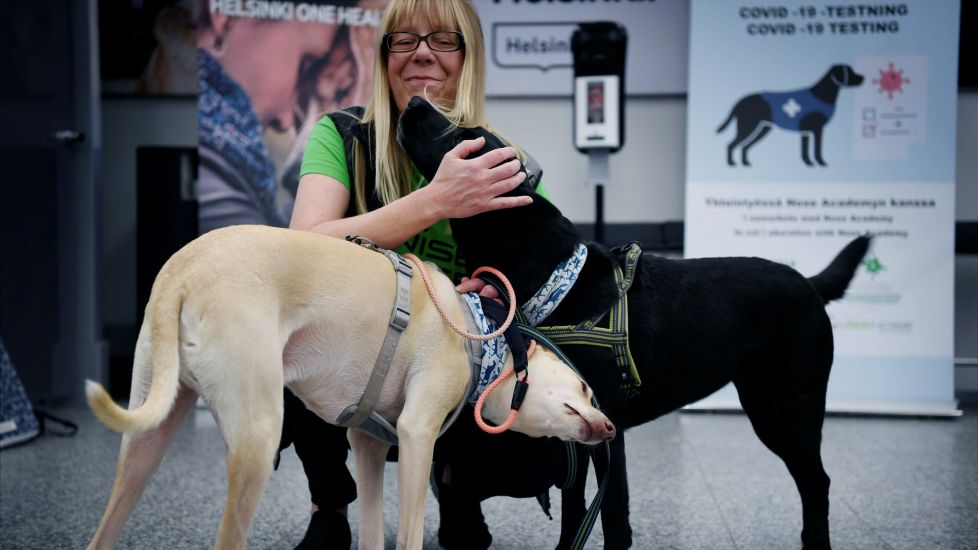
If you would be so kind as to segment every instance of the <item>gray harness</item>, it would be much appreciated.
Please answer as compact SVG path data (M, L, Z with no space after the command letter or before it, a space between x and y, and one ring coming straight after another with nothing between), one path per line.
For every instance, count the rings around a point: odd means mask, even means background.
M362 431L375 438L393 445L398 445L396 427L375 411L401 335L408 326L410 319L410 301L411 281L414 271L409 262L402 256L390 250L383 249L368 239L361 237L347 237L347 240L371 250L381 253L392 262L396 275L396 289L395 300L388 326L388 330L363 394L359 402L344 409L333 423L337 425ZM477 342L466 339L466 349L469 356L472 373L464 395L469 395L474 389L481 359L480 360L481 345ZM446 420L438 434L439 437L455 422L467 400L462 398L459 405ZM467 306L463 306L469 331L474 331L475 323Z

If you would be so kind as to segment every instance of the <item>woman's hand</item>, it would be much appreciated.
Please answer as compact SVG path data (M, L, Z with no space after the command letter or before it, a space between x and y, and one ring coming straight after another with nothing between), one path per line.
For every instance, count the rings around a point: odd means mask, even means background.
M474 140L463 141L445 155L434 178L425 188L431 201L440 214L440 218L464 218L488 211L527 205L533 202L530 196L506 197L500 196L514 189L526 179L526 173L519 171L521 164L513 147L506 147L493 150L479 157L468 159L469 155L481 149L485 143L485 138L481 137Z
M494 286L487 284L483 279L475 278L463 277L461 283L456 286L456 291L460 294L471 292L475 292L479 295L493 300L501 305L505 305L500 297L498 290Z

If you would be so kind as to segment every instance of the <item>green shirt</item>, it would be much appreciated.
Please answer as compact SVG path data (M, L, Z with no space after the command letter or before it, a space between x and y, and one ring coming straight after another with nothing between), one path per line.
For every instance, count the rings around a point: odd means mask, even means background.
M306 146L300 171L300 177L310 173L321 174L335 179L350 189L350 172L347 166L342 138L334 123L328 116L324 116L313 129ZM444 219L423 230L394 250L401 254L412 253L427 261L434 263L454 281L458 282L462 276L470 275L463 258L459 255L456 243L452 235L449 220ZM415 167L412 177L412 191L429 184ZM538 194L547 198L547 194L541 183L536 190Z

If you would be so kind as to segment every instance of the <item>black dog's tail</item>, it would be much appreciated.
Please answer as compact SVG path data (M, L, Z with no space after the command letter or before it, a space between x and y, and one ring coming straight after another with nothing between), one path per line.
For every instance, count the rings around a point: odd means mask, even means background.
M716 131L716 133L722 133L725 129L735 117L735 110L732 109L728 117L727 118Z
M808 279L822 297L826 303L841 298L852 279L858 266L867 252L871 239L864 235L857 238L850 242L822 272Z

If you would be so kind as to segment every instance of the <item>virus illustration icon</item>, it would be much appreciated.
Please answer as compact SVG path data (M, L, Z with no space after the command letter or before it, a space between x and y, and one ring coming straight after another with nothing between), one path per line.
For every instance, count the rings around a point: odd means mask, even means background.
M904 76L902 69L896 69L891 61L887 70L880 69L879 74L879 78L874 78L873 83L879 86L879 93L886 92L889 100L892 100L894 92L903 92L903 86L910 83L910 80Z
M869 272L873 279L882 271L886 270L886 268L875 254L872 255L864 259L862 263L863 267Z

